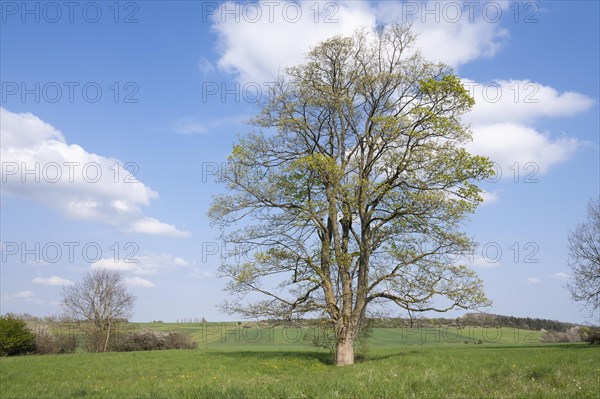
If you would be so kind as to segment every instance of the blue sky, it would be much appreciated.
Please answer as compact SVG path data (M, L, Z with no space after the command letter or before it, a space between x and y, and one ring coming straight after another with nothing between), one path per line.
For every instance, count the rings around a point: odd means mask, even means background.
M216 239L219 231L209 226L206 214L213 193L223 189L213 182L238 135L249 130L243 122L258 112L255 100L281 68L301 62L303 54L317 42L335 34L350 34L356 27L408 20L419 34L418 44L428 58L451 64L475 97L477 106L465 118L475 135L470 150L493 158L501 178L483 184L486 200L465 227L480 245L468 262L483 279L494 313L581 322L587 320L568 295L567 234L584 217L587 201L599 195L599 3L591 1L386 2L266 2L250 3L133 1L127 2L73 2L71 7L61 2L2 2L0 52L2 155L1 235L2 249L0 312L27 312L38 315L58 314L61 287L78 281L89 268L107 267L120 269L137 300L133 319L141 321L207 317L211 321L232 319L214 307L228 297L217 274L222 248Z

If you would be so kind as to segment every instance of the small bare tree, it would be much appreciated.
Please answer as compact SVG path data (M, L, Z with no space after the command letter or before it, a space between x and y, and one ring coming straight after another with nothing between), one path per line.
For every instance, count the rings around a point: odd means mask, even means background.
M68 316L77 322L79 327L86 336L91 350L96 352L107 351L108 349L111 332L115 327L118 320L128 318L134 305L135 297L127 292L126 286L119 271L100 269L87 272L82 281L72 286L65 287L63 291L63 305Z
M591 199L588 205L587 212L587 220L583 223L579 223L574 231L570 232L568 239L569 262L573 275L573 280L568 284L573 300L584 302L584 307L589 310L593 316L600 308L600 199Z

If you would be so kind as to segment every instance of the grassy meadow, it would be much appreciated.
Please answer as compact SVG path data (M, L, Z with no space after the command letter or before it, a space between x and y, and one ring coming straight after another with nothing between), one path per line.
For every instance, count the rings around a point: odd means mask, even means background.
M88 353L0 358L0 397L5 398L311 398L561 398L598 398L600 393L600 348L581 343L567 344L539 344L540 333L523 330L470 328L374 329L366 358L352 367L338 368L332 366L328 350L312 348L299 338L301 330L292 328L257 329L232 323L183 324L147 323L139 327L167 331L187 331L199 344L199 349L120 353Z

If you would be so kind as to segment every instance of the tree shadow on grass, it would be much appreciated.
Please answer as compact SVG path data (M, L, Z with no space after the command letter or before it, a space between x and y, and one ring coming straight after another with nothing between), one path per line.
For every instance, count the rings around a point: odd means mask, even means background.
M317 361L325 365L334 365L334 358L331 353L324 351L266 351L262 350L258 351L242 350L238 351L222 351L224 352L215 351L210 353L220 356L224 356L235 359L250 359L258 361L265 361L287 359L293 358L308 361ZM365 356L355 356L355 362L356 364L373 362L392 358L396 358L413 353L421 353L417 350L401 351L383 354L368 354Z
M207 352L220 356L225 356L234 359L248 359L260 361L278 360L285 359L296 359L308 361L317 361L326 365L333 365L333 355L327 351L295 350L286 350L282 351L274 350L240 350L238 351L215 351ZM534 344L516 344L482 345L475 348L473 346L463 347L466 349L496 350L525 349L535 349L554 348L570 350L591 348L595 347L584 343L573 343L541 344L536 343ZM418 349L411 349L407 348L393 350L387 353L369 353L365 356L356 356L355 361L356 364L366 363L398 358L409 355L424 353ZM463 345L457 345L452 349L462 349Z
M424 352L417 350L414 349L410 350L400 350L384 354L368 354L364 356L355 356L355 363L367 363L373 361L377 361L395 358L397 358L411 354L421 354Z
M255 351L247 350L242 350L238 351L211 351L210 353L220 356L228 357L236 359L253 359L259 361L278 360L291 358L309 361L317 360L321 363L330 365L334 363L332 357L328 352L306 351L293 351L259 350Z

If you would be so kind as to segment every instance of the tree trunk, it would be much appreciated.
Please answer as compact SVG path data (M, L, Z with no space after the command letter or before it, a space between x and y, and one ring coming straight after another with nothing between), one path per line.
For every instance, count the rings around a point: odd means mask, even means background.
M108 329L106 338L104 346L104 352L107 352L108 345L110 336L111 324L109 320L108 325Z
M345 366L354 364L354 352L353 339L349 337L344 339L338 339L336 345L336 349L335 366Z

